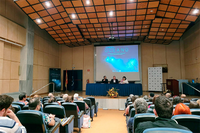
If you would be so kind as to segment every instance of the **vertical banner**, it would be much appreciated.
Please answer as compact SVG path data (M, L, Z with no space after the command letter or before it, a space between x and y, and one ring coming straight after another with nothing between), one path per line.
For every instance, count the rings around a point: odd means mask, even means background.
M49 82L54 82L55 86L54 90L55 89L54 91L59 92L61 91L61 69L59 68L50 68L49 71ZM49 92L53 92L53 84L52 84L50 85L49 86Z
M68 80L67 69L66 71L66 77L65 86L67 89Z

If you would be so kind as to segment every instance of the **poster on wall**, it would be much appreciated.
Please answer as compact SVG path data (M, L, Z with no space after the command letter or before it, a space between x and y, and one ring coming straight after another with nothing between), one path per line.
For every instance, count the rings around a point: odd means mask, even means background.
M50 68L49 71L49 83L54 82L55 86L54 90L55 89L54 91L59 92L61 91L61 69L59 68ZM49 92L53 92L53 84L50 84L49 87Z

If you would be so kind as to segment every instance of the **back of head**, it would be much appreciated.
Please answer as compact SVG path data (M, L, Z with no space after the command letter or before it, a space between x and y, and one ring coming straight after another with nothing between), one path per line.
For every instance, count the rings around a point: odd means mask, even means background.
M29 105L29 109L31 110L35 110L38 104L39 105L40 105L40 101L39 98L32 98L31 100L30 98Z
M79 95L77 94L79 93L75 93L74 95L74 99L78 100Z
M181 94L181 98L186 98L186 95L185 94Z
M134 103L137 98L134 96L131 97L131 102Z
M133 95L134 96L133 94L130 94L129 96L131 99Z
M36 94L36 95L33 96L33 98L40 98L40 96Z
M73 96L68 96L65 101L66 102L73 102L74 99Z
M164 118L168 118L169 120L172 116L173 108L173 106L170 100L165 96L160 96L156 98L155 101L155 109L159 117Z
M165 95L168 99L169 97L170 99L171 95L170 93L166 93Z
M190 109L188 106L182 103L178 103L180 104L177 104L174 111L174 115L185 114L191 114Z
M149 96L152 97L154 97L154 93L151 92Z
M192 109L199 108L199 104L198 103L194 101L190 101L189 108Z
M142 98L147 99L148 99L147 95L146 95Z
M200 107L200 99L198 99L197 102L199 105Z
M14 99L11 97L7 95L0 95L0 111L5 108L6 109L8 109L12 103Z
M63 96L63 100L66 100L68 96L68 94L64 94Z
M26 98L26 93L22 92L19 96L19 100L23 100L23 98Z
M48 97L54 97L54 96L51 92L50 94L49 92Z
M186 98L184 98L183 101L183 103L190 103L190 100Z
M57 101L55 97L51 97L48 99L48 103L58 102Z
M148 109L148 106L146 100L142 98L137 98L134 103L135 112L138 114L141 113L146 113Z
M173 98L173 105L175 105L182 102L180 97L178 96L177 96Z
M149 102L152 102L153 100L153 98L151 96L149 99Z

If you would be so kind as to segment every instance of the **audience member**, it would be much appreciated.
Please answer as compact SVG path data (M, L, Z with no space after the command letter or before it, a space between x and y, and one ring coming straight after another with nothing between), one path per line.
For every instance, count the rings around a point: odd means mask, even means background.
M169 97L170 99L171 95L170 93L166 93L165 95L168 99Z
M49 92L48 97L54 97L54 96L51 92L50 94Z
M19 120L12 110L10 109L11 107L11 105L14 99L12 97L5 95L0 95L0 130L5 132L8 133L26 133L26 130L24 126L22 126L21 122ZM8 116L10 117L7 117Z
M135 110L135 114L146 113L148 109L148 106L146 100L142 98L139 98L135 100L134 105ZM131 133L134 125L134 120L133 122L134 118L135 117L131 117L128 122L127 125L127 127L130 129Z
M149 95L149 98L153 98L154 97L154 93L152 91Z
M190 100L188 98L184 98L183 101L183 103L190 103Z
M65 102L68 96L68 94L64 94L63 96L63 100L65 100Z
M173 105L169 99L165 96L160 96L156 98L155 103L155 107L154 112L156 116L158 116L155 121L155 122L148 121L139 123L135 131L135 133L144 133L142 132L146 129L159 127L172 128L177 128L182 129L189 130L189 129L176 123L175 121L171 119L173 110Z
M89 109L89 105L88 107L87 103L85 103L85 108L86 110ZM83 101L83 98L81 97L77 99L79 100L77 101Z
M129 98L133 98L131 97L135 95L131 94L130 93Z
M192 109L199 108L199 104L198 103L194 101L190 101L189 108Z
M180 97L178 96L177 96L173 98L173 105L175 105L182 102Z
M129 115L129 109L130 105L128 105L125 111L125 115ZM134 97L133 95L131 99L132 105L136 99L135 95Z
M74 97L72 96L68 96L65 101L65 102L69 102L73 103L74 101ZM79 107L77 105L77 113L80 113Z
M186 95L185 94L181 94L181 98L186 98Z
M26 92L25 94L24 92L20 94L19 97L19 102L23 102L26 106L28 103L26 100L27 97Z
M54 116L56 115L51 114L43 113L43 116L45 124L49 126L54 126L55 125L55 121L60 122L62 126L65 126L67 123L67 121L63 123L63 121L66 121L64 120L68 118L66 118L60 119L56 117ZM31 110L35 110L39 111L41 106L40 107L40 102L39 98L32 98L29 103L29 109Z
M118 84L119 82L117 78L116 80L116 76L113 76L113 79L111 79L110 84Z
M36 95L33 96L33 98L40 98L40 96L36 94Z
M51 97L48 99L48 103L58 102L57 101L55 97Z
M174 111L174 115L185 114L191 114L190 109L188 106L182 103L178 103L180 104L177 104Z
M149 102L152 102L153 100L153 98L151 96L149 99Z
M78 101L79 95L80 94L76 93L74 95L74 101Z

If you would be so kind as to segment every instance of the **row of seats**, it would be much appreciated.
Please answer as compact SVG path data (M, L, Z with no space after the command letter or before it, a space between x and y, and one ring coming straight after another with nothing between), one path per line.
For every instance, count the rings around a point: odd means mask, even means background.
M62 101L61 104L62 106L55 102L53 103L47 103L48 97L45 97L41 99L41 102L44 103L43 110L40 111L43 111L45 113L54 114L56 117L61 118L69 117L70 118L69 122L70 121L64 128L61 126L60 127L60 132L64 132L69 133L73 132L73 127L78 127L80 132L83 124L83 114L85 114L89 115L92 119L93 120L94 113L95 113L97 117L98 107L98 102L95 102L95 98L93 97L88 97L84 99L82 100L84 101L74 101L74 103L63 102L63 99L61 98L57 98L58 101ZM26 127L28 132L36 132L36 130L45 131L49 128L46 128L43 124L45 123L40 120L41 114L37 112L40 112L38 111L32 110L28 110L28 106L21 102L13 102L12 105L13 108L15 108L15 112L20 120L21 121L22 119L22 124ZM33 128L36 126L30 126L33 125L42 125L41 128ZM86 102L89 107L89 108L87 111L85 108L85 104ZM78 115L77 112L77 105L81 111ZM30 120L33 116L34 118L35 119L30 121Z

